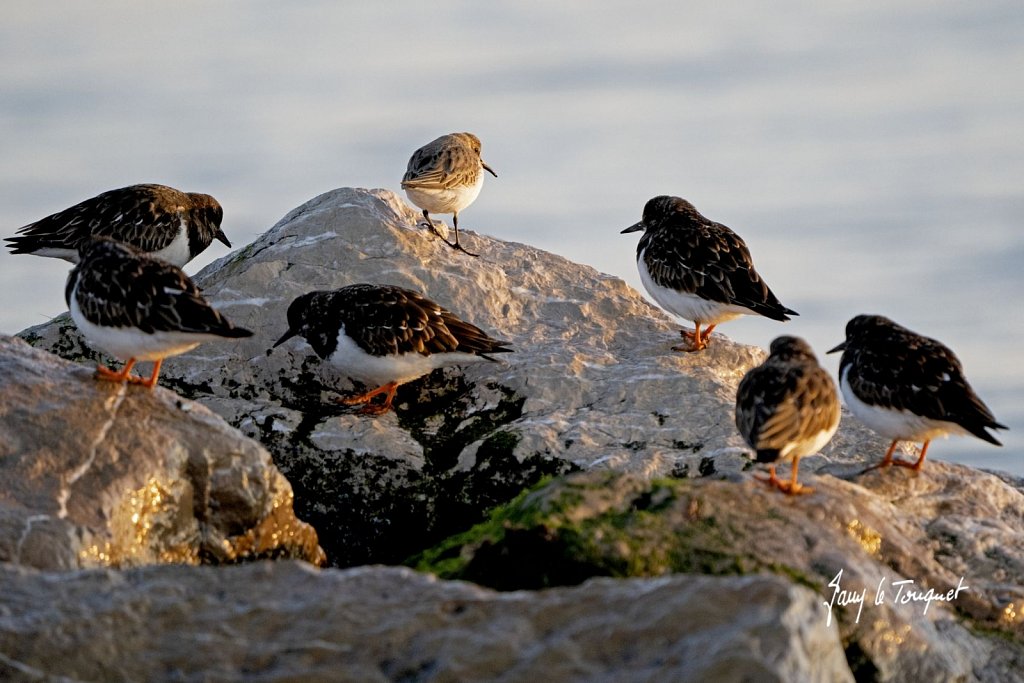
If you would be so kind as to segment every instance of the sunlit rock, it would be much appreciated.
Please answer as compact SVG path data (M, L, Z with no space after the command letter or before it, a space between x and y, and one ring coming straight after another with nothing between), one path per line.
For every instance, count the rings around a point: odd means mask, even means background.
M259 444L245 437L202 406L162 389L151 393L142 388L95 381L90 371L33 348L15 337L0 338L0 561L49 569L165 563L224 563L264 557L298 557L317 563L322 557L314 530L293 516L291 488Z

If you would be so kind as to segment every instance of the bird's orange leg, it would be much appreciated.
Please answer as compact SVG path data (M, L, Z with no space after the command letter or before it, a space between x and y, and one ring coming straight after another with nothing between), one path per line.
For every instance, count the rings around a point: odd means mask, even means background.
M120 372L116 372L102 365L97 366L94 377L100 380L118 382L133 381L134 377L129 374L135 363L135 359L130 357Z
M391 408L393 400L397 391L398 382L391 382L370 391L354 396L335 398L335 402L345 405L357 405L370 402L374 398L383 393L387 394L382 405L367 405L360 412L361 414L374 415L379 415L385 413Z
M899 440L893 440L884 458L881 462L871 466L862 471L862 474L866 473L875 469L886 468L893 464L894 464L893 455Z
M690 332L686 330L681 330L680 335L685 339L689 340L690 344L686 346L681 345L672 347L672 350L678 351L693 352L700 351L707 347L709 341L709 337L716 325L712 325L708 326L702 336L701 331L701 324L698 322L694 322L695 328L694 332Z
M765 483L789 495L808 494L813 492L813 488L801 485L798 481L798 458L794 458L790 481L785 481L781 480L777 477L774 464L769 466L769 477L765 478L754 475L757 480Z
M919 472L923 467L924 462L930 442L930 439L923 444L917 461L912 463L908 461L898 460L893 460L892 464L895 465L908 468Z
M154 367L150 377L147 380L139 377L131 377L128 381L142 386L151 390L157 383L162 363L162 359L157 359L154 363Z

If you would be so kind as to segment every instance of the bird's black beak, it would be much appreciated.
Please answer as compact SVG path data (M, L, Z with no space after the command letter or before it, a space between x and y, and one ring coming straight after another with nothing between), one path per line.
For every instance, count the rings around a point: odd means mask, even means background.
M643 221L641 221L621 231L620 234L632 233L638 231L646 229Z
M294 330L290 329L273 345L272 349L277 347L289 339L295 336L298 333Z
M214 236L215 238L229 248L232 246L228 239L222 230L218 229Z
M844 341L839 344L825 353L828 354L834 353L840 351L845 351L847 346L847 341Z
M495 177L498 177L494 170L481 160L481 164L484 169L490 173Z

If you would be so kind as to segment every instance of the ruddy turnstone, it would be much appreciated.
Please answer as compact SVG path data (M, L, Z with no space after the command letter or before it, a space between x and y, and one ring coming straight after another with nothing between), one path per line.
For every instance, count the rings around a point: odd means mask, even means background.
M950 349L938 341L915 333L880 315L857 315L846 325L846 340L828 352L843 351L839 371L840 386L847 405L857 418L869 427L892 442L882 462L868 469L897 465L917 470L922 468L930 441L939 436L971 434L994 445L1002 445L987 429L1008 429L997 422L990 410L975 393L964 377L960 361ZM924 442L916 462L897 460L893 457L897 442L904 441Z
M319 356L353 379L373 388L363 394L336 400L346 405L369 404L361 411L366 414L382 414L390 408L398 386L418 378L440 367L493 359L488 354L511 352L507 342L495 340L479 328L463 320L415 291L389 285L355 284L331 291L315 291L296 297L287 310L289 329L273 346L277 347L295 335L302 336ZM368 403L379 394L386 394L383 404Z
M460 245L457 219L459 212L474 202L481 190L484 179L483 170L498 176L481 158L481 142L474 134L465 132L444 135L417 150L410 159L401 184L410 200L423 211L423 215L430 230L440 237L429 216L429 212L442 213L452 213L456 241L452 243L441 237L448 245L472 256L478 256L467 251Z
M771 343L769 357L760 365L748 371L739 384L736 399L735 419L738 430L757 455L757 462L769 462L769 479L761 479L789 494L809 493L814 490L798 483L798 464L801 457L817 452L827 444L837 430L840 419L840 403L834 382L825 369L821 367L809 345L802 339L790 336L780 336ZM776 477L775 462L793 460L790 482L781 481Z
M167 186L155 184L140 184L105 192L19 229L15 237L5 238L13 254L25 253L58 258L77 263L80 249L92 236L107 236L180 267L204 251L215 238L230 248L230 243L220 227L223 215L222 206L210 195L194 193L185 193Z
M726 226L708 219L698 212L691 203L678 197L658 196L646 202L641 221L621 231L625 233L645 230L637 248L637 263L642 283L658 304L673 314L694 322L694 333L683 329L680 334L690 344L671 348L678 351L698 351L705 348L716 325L743 315L760 315L779 321L789 320L789 316L798 314L782 305L756 271L744 240ZM702 334L701 325L708 325Z
M93 239L83 247L78 265L69 274L65 294L72 318L90 345L127 362L120 372L115 372L101 365L97 367L97 379L136 383L151 388L156 384L163 359L189 351L203 342L224 338L234 339L252 336L252 332L232 325L206 301L194 283L177 267L109 238ZM131 375L130 371L137 361L154 361L153 373L147 380Z

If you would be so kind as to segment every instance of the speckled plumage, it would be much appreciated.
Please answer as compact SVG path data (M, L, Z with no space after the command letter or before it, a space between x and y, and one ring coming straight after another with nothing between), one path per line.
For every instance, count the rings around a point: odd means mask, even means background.
M941 342L918 334L881 315L858 315L849 321L846 328L846 340L828 352L843 351L839 369L840 385L848 406L860 420L883 436L893 440L883 464L907 464L891 459L897 441L924 441L918 462L910 466L920 470L929 441L938 436L968 433L995 445L1002 445L987 429L1005 429L968 384L958 357Z
M391 285L357 284L330 291L315 291L300 296L291 303L287 313L289 328L275 346L296 335L303 336L319 357L333 364L350 377L362 383L388 389L387 407L398 385L415 379L439 367L481 360L494 360L488 354L511 352L507 342L495 340L482 330L414 291ZM365 395L375 395L376 389Z
M157 362L150 384L155 383L162 359L185 352L202 342L222 338L239 338L252 336L252 332L234 326L209 304L192 281L177 267L108 238L97 238L83 246L80 263L70 272L64 295L74 320L90 344L129 363L117 379L134 379L127 376L132 364L139 360L152 360ZM111 372L103 368L100 375Z
M817 452L831 439L838 427L841 411L835 383L818 362L809 345L798 337L782 336L772 341L769 357L760 365L748 371L739 384L736 400L735 421L740 434L756 452L758 462L772 463L770 482L791 494L809 490L797 483L796 475L799 458ZM793 460L792 482L784 485L775 478L774 462Z
M474 202L482 188L485 170L497 178L497 174L481 159L481 142L474 134L466 132L444 135L417 150L410 159L401 184L410 200L421 209L428 226L435 232L428 213L452 213L455 233L455 242L448 245L466 252L459 244L458 213Z
M637 260L643 284L658 303L672 313L695 323L695 333L682 333L695 341L692 347L680 350L699 350L706 345L706 338L701 338L700 325L709 325L706 335L717 324L745 314L754 314L785 322L796 312L782 305L757 272L745 242L730 229L701 215L691 203L678 197L659 196L649 200L645 206L642 220L621 232L645 231L637 246Z
M93 237L109 237L181 267L204 250L216 239L230 247L230 243L220 227L224 212L219 203L210 195L184 192L167 186L155 184L140 184L108 191L20 228L15 237L5 238L13 254L28 253L59 258L78 263L78 250Z

